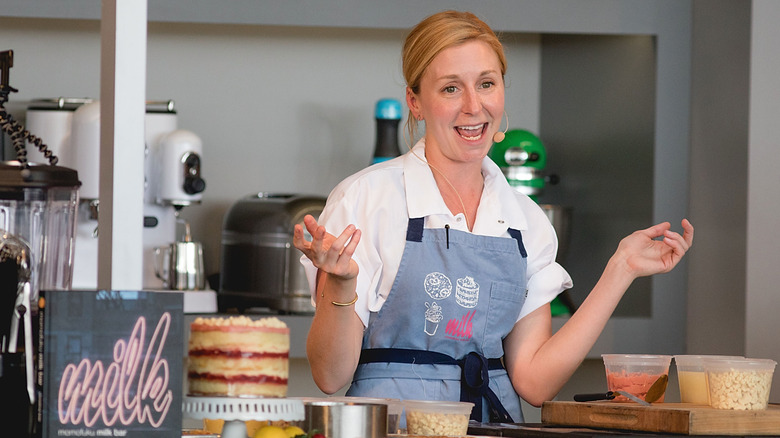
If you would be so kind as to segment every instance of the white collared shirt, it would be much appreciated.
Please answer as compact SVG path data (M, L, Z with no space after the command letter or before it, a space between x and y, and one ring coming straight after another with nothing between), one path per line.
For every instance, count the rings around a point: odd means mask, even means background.
M358 265L357 291L359 298L354 309L366 326L371 313L380 310L391 290L404 249L408 221L410 217L426 217L425 228L443 228L446 223L452 228L468 232L464 214L453 215L443 201L430 168L425 161L424 138L416 144L412 151L394 159L371 166L347 178L337 185L330 194L318 221L330 233L337 236L351 223L361 230L362 236L353 257ZM507 227L520 230L528 256L527 277L528 294L518 320L543 305L550 302L562 291L571 288L572 280L564 268L555 262L558 244L554 229L544 212L531 198L518 192L509 185L499 167L489 158L485 157L482 164L484 187L472 232L479 235L509 237ZM304 255L301 259L307 274L311 291L315 293L316 269Z

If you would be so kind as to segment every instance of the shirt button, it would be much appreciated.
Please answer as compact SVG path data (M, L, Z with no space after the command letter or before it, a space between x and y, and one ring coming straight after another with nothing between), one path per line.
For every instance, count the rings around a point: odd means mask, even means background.
M460 216L456 218L456 220L457 222L461 222L462 218Z
M499 218L498 223L500 224L504 224L505 222L504 220L500 220Z

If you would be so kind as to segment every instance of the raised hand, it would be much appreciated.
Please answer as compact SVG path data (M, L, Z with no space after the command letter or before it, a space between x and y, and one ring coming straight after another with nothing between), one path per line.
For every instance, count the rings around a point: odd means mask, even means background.
M352 258L360 239L361 233L354 225L348 225L342 233L337 237L331 234L310 215L306 215L303 224L312 237L312 241L305 241L303 226L296 224L294 228L293 245L312 261L313 265L320 270L338 278L346 280L356 277L358 273L358 265Z
M681 223L683 230L683 235L670 230L671 226L668 222L661 223L646 229L637 231L622 239L614 256L617 262L623 261L627 270L636 277L644 276L667 272L674 268L691 246L693 241L694 229L692 225L687 219L683 219Z

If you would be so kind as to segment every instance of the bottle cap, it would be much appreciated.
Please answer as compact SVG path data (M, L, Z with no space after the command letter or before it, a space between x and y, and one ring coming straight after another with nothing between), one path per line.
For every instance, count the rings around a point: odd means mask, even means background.
M386 98L388 99L380 99L376 104L375 114L375 118L380 119L384 119L401 120L401 104L398 100L392 99Z

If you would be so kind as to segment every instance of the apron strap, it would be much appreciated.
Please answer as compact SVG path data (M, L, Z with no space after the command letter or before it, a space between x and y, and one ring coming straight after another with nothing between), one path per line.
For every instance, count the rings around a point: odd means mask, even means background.
M482 422L482 400L484 396L488 403L489 422L493 423L497 422L504 423L513 423L513 420L493 390L489 388L489 371L490 367L488 359L476 352L471 352L459 361L462 370L461 385L461 401L471 402L475 405L471 415L471 419Z
M457 360L448 355L434 351L388 348L377 348L373 349L362 349L358 364L378 362L393 363L457 365L462 368L461 381L461 393L460 400L473 403L474 407L471 414L471 419L482 422L482 398L487 399L490 417L490 422L497 422L512 423L513 421L496 394L489 387L489 370L504 369L503 363L498 358L488 359L476 352L471 352L462 359Z
M527 252L524 246L522 238L522 234L520 230L510 228L507 230L511 237L517 240L518 245L520 253L523 258L527 258Z
M407 241L420 242L422 241L423 232L424 224L424 216L419 218L409 218L406 239Z

